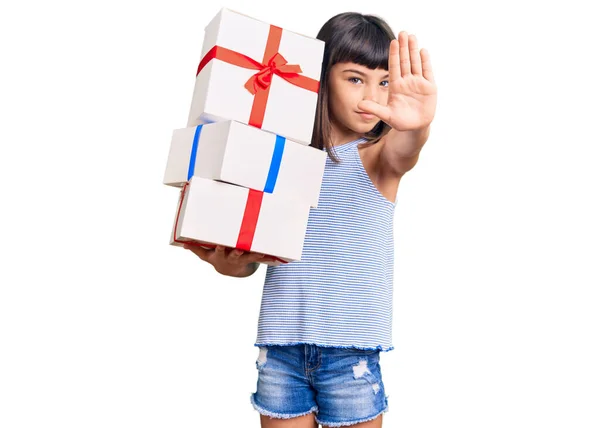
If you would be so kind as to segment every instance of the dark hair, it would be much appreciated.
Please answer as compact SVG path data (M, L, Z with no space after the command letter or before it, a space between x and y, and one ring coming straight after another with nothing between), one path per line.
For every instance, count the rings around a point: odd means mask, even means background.
M329 85L328 84L329 74L332 66L341 62L353 62L374 70L378 68L388 69L389 44L395 37L390 27L383 19L373 15L365 15L354 12L345 12L332 17L323 25L316 38L325 42L324 56L322 66L316 113L311 146L321 149L325 148L333 161L337 163L339 159L335 155L332 147L330 117L328 98ZM379 121L375 127L364 136L372 143L376 143L390 128L385 122Z

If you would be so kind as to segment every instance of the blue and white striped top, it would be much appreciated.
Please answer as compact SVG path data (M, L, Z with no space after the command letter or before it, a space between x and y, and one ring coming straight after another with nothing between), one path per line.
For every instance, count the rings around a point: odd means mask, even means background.
M275 266L268 266L262 296L255 346L273 345L314 344L318 346L375 349L385 352L393 349L391 341L394 248L393 231L393 216L396 204L386 199L374 185L364 168L358 152L358 145L366 141L363 138L334 147L342 163L336 164L327 156L318 207L310 210L301 261Z

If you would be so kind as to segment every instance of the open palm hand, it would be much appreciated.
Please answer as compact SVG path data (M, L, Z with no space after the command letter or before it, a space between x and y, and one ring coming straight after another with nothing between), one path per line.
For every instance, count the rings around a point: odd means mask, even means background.
M361 100L358 105L361 110L373 114L397 131L408 131L421 129L427 127L432 121L435 114L437 99L437 88L435 83L429 53L424 49L418 50L416 37L403 31L399 35L397 40L391 40L389 55L389 85L387 106L382 105L370 100Z

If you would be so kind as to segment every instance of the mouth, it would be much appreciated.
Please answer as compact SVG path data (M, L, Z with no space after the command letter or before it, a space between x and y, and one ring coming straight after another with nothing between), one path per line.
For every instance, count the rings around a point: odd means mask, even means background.
M355 112L360 115L362 119L367 120L371 120L375 118L375 115L369 113L361 112Z

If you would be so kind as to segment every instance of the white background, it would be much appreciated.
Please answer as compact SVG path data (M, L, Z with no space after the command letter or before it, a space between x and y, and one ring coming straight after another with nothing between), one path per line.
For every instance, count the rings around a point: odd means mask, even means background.
M257 348L253 347L265 268L246 280L222 277L188 251L167 245L179 192L161 184L172 130L185 126L205 26L223 5L290 30L313 36L328 18L344 10L377 14L387 19L396 33L407 29L431 54L440 99L431 134L417 166L402 179L395 221L396 249L393 340L396 349L380 358L390 410L384 417L384 426L417 428L462 427L600 427L600 248L598 99L600 95L597 18L583 1L507 1L499 3L455 1L371 2L349 0L329 2L231 1L227 3L194 1L23 2L0 9L1 58L0 101L1 270L0 282L0 427L259 427L259 416L248 401L256 386Z

